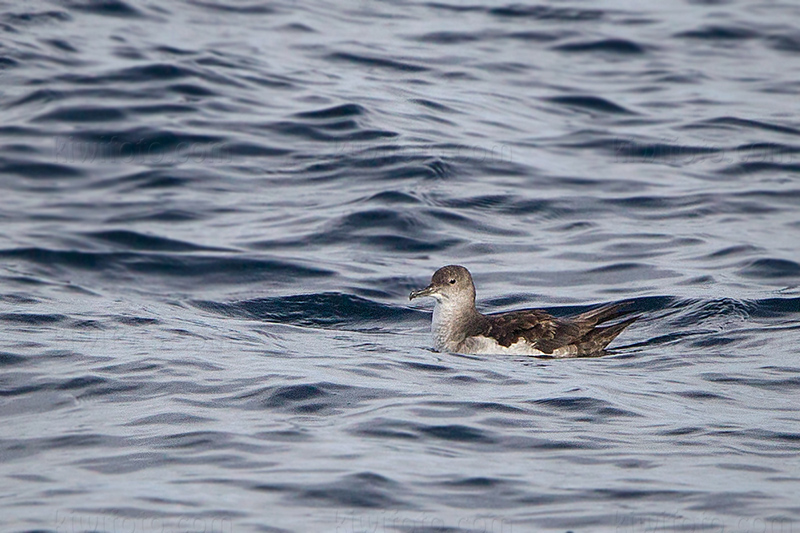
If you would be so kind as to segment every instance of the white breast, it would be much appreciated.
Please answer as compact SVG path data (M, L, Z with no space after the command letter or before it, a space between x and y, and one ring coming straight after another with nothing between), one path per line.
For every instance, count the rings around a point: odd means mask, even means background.
M475 354L517 355L548 355L541 351L534 348L526 340L522 339L506 347L501 345L493 338L481 336L474 336L466 339L461 344L456 351L460 353Z
M453 351L453 343L450 338L451 336L451 326L453 318L452 307L441 303L437 301L433 313L431 329L434 342L434 348L438 351Z

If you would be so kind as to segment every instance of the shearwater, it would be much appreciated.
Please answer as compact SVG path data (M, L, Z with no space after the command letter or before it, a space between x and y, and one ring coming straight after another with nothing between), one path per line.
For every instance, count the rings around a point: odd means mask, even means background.
M432 323L434 346L437 351L471 354L506 354L546 356L563 358L599 355L603 354L606 347L624 329L639 317L632 317L607 327L596 327L601 324L618 318L627 313L621 310L627 303L605 305L572 317L556 318L542 310L528 309L484 315L475 308L476 292L471 274L464 266L450 265L441 268L433 274L431 282L427 287L410 293L409 298L430 297L435 299Z

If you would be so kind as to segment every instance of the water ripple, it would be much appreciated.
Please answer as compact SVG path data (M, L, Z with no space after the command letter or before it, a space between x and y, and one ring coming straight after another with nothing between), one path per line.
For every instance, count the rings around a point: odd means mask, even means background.
M793 114L800 89L795 5L746 6L733 2L691 2L678 9L608 0L600 3L277 3L192 0L177 6L121 0L64 0L48 6L18 3L0 12L3 123L0 127L0 416L8 429L0 438L6 490L0 531L521 531L790 530L800 522L797 494L800 299L799 216L800 125ZM430 301L408 301L408 292L426 285L436 267L454 263L469 266L477 284L478 308L486 313L535 306L562 318L608 302L626 302L639 317L604 357L567 360L440 353L432 350Z

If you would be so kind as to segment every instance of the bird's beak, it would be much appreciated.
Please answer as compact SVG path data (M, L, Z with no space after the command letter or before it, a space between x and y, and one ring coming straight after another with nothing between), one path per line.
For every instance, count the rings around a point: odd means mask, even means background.
M409 296L409 300L413 300L413 299L421 297L432 296L437 291L437 287L432 284L424 288L416 291L412 291Z

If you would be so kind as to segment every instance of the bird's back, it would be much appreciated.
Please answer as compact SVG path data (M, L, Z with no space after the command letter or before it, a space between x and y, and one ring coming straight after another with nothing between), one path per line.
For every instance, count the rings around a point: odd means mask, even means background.
M554 357L576 357L600 354L624 329L639 317L633 317L610 326L600 327L597 325L620 317L626 313L620 310L627 304L621 303L600 307L572 317L556 318L542 310L528 309L517 311L483 315L485 319L473 333L465 338L458 350L463 353L487 354L492 353L504 353L522 355L544 355Z

